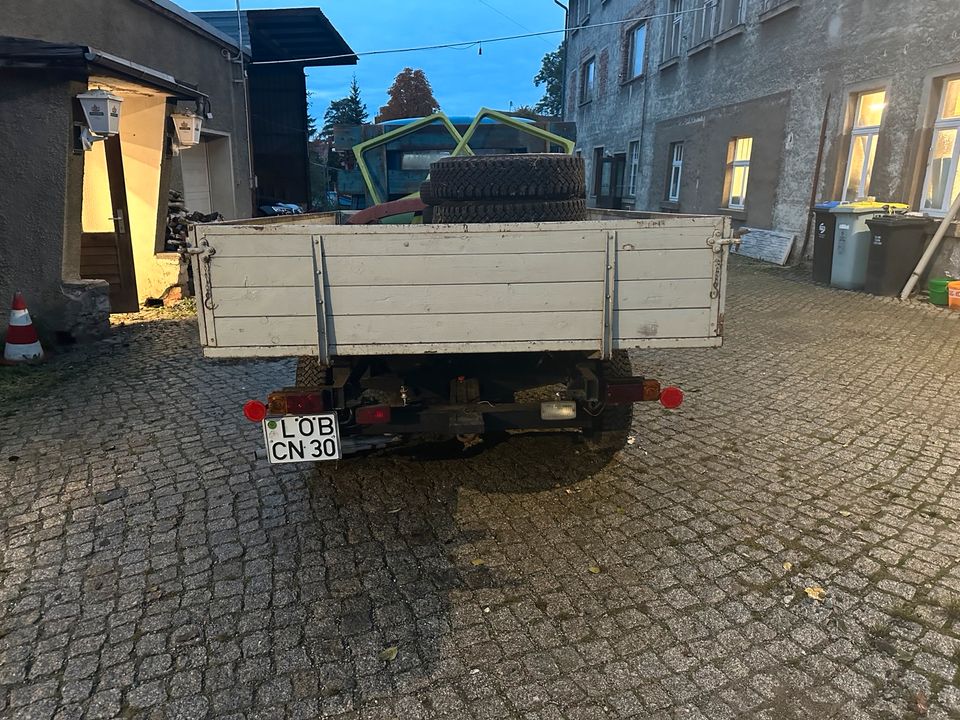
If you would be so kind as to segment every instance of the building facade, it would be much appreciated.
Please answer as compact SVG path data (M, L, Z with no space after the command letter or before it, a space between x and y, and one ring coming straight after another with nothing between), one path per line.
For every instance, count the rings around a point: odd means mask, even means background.
M942 217L960 188L957 170L960 126L960 3L950 0L893 3L885 0L667 0L571 0L568 12L564 86L565 119L577 122L578 150L587 161L591 203L650 210L731 215L736 225L785 232L801 239L807 231L812 200L866 198L907 203L913 209ZM949 246L942 261L960 266L960 257L951 259Z
M107 329L109 312L136 310L147 297L159 297L180 282L181 258L164 247L168 192L181 186L189 202L201 195L225 217L248 217L252 210L252 184L240 51L232 39L167 0L93 0L83 3L37 0L8 6L0 20L0 132L5 139L0 152L0 299L22 288L37 326L49 340L94 337ZM98 87L121 97L119 134L84 151L79 137L86 120L76 96ZM171 114L188 110L203 115L201 143L174 153ZM199 166L197 153L203 153L202 172L190 172Z

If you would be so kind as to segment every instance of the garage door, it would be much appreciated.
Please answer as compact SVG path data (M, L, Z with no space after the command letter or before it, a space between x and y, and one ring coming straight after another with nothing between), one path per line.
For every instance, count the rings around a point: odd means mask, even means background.
M194 212L208 213L212 212L211 195L206 142L202 140L198 145L182 150L180 156L183 180L185 205L188 210Z

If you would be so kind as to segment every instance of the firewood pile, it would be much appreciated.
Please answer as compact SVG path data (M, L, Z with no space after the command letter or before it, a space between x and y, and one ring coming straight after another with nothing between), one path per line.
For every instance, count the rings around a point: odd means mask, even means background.
M169 195L165 241L165 249L173 253L187 248L189 231L192 225L220 221L224 218L218 211L207 214L196 212L192 212L186 207L182 193L171 188Z

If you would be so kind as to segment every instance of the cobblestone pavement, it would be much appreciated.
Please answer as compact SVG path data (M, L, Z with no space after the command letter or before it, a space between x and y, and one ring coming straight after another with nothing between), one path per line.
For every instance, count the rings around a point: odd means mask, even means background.
M633 420L635 442L613 456L598 456L568 437L522 436L465 460L400 453L321 467L269 466L252 456L260 435L239 413L239 403L290 381L290 361L231 364L200 361L193 320L145 321L119 329L110 341L71 353L4 386L0 437L0 717L9 718L675 718L939 718L960 716L960 403L960 323L954 314L799 283L791 273L740 261L734 267L723 350L640 353L636 364L687 389L687 403L674 414L645 404Z

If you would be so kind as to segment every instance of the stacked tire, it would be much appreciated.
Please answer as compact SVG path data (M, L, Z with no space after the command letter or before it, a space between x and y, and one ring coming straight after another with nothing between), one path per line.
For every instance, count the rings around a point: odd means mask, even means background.
M527 154L467 156L444 158L430 165L430 179L421 186L420 198L429 208L432 223L487 223L572 221L586 219L584 162L581 158L557 153L533 153Z

